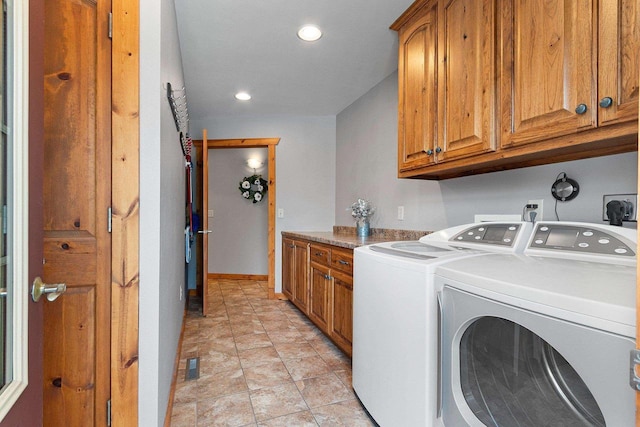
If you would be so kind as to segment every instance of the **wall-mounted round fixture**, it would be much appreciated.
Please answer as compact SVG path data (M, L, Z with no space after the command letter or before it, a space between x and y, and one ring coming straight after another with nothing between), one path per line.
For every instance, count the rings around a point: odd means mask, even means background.
M578 183L574 180L567 177L566 173L562 172L554 183L551 188L551 193L554 198L561 201L568 201L574 199L578 195L579 191L579 187Z
M235 98L238 100L245 101L247 101L251 99L251 95L249 93L245 92L239 92L235 94Z
M311 41L316 41L321 38L322 34L319 28L313 25L308 25L299 29L297 34L300 39L304 41L313 42Z
M254 170L260 168L263 164L264 163L260 160L255 158L251 158L247 160L247 164L249 168L254 169Z

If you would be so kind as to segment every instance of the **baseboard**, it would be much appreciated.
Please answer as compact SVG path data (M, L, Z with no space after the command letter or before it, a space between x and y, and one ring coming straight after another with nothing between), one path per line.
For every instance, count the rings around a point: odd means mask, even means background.
M282 293L274 293L274 299L283 300L290 300Z
M177 352L174 364L174 369L172 381L169 396L169 400L167 405L167 409L164 422L164 427L170 427L173 407L173 403L175 396L176 387L177 381L177 375L179 368L180 357L182 348L185 328L186 318L186 308L185 308L183 316L180 336L177 348Z
M246 280L267 281L268 279L268 275L262 275L240 274L218 273L208 273L207 278L210 279L217 279L240 280Z

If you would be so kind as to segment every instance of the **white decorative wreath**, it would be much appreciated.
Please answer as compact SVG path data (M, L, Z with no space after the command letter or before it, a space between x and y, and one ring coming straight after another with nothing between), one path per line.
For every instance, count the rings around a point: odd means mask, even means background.
M264 198L264 194L268 191L267 181L263 179L261 175L255 174L249 177L244 177L240 183L239 188L243 198L251 200L253 204L260 202Z

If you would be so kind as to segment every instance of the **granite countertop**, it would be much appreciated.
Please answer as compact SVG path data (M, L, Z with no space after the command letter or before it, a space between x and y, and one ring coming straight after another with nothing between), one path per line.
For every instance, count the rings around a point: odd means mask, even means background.
M403 230L383 229L371 228L371 235L367 237L361 237L357 236L356 227L334 226L333 231L321 232L287 231L281 231L284 237L303 239L320 243L351 249L361 246L388 241L409 240L416 240L425 235L431 233L430 231Z

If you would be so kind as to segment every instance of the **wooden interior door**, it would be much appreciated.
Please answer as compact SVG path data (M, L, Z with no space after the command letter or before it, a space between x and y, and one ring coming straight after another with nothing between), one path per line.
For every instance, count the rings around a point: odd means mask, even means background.
M67 292L53 302L45 301L43 388L45 425L107 425L107 402L110 397L110 331L111 241L109 231L109 209L111 198L111 46L108 31L108 14L111 9L111 0L45 0L44 98L45 120L43 205L44 219L44 282L67 284Z
M208 151L207 130L203 129L202 156L202 218L201 220L202 226L200 231L203 237L202 242L202 309L203 317L207 315L208 307L208 237L209 233L208 222L208 193L209 189L208 180Z

